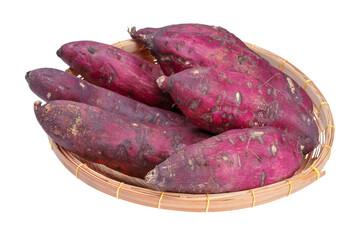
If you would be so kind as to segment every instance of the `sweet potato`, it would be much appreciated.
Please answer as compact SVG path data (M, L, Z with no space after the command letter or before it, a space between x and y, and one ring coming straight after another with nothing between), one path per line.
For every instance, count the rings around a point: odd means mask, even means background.
M57 55L75 71L80 74L88 81L93 84L103 87L151 106L170 109L173 103L170 97L160 91L155 82L156 78L163 74L159 66L144 60L119 48L109 45L91 41L79 41L65 44L57 51Z
M131 28L129 32L132 38L136 39L140 39L149 37L149 35L158 33L159 32L173 32L194 33L200 33L210 35L214 37L217 37L223 41L228 41L240 47L247 48L246 44L233 34L227 30L219 26L213 26L201 24L194 24L188 23L190 24L176 24L158 28L144 28L136 31L135 27Z
M233 72L212 68L194 68L180 72L169 77L160 77L157 81L162 90L170 94L184 115L194 124L204 129L213 133L220 133L230 129L263 126L272 126L277 127L295 136L302 148L304 153L308 153L317 146L319 134L317 126L312 114L305 111L301 108L296 108L289 100L267 85L255 78L243 73Z
M145 122L156 125L174 127L195 127L183 116L176 113L155 107L151 107L147 105L116 93L110 90L105 89L92 84L67 72L50 68L41 68L26 73L25 77L31 90L42 99L45 101L60 100L67 100L85 103L89 105L95 106L110 112L126 116L132 120Z
M179 151L160 164L146 175L145 180L149 183L156 185L161 191L188 193L219 193L245 190L264 186L289 178L298 170L302 162L302 155L295 139L278 129L270 127L258 127L260 128L234 129L195 144L189 146Z
M312 112L313 108L312 101L305 91L292 79L287 75L278 69L273 67L264 59L247 49L235 45L226 41L222 41L209 35L199 33L163 32L159 32L140 39L149 49L156 58L164 72L167 76L190 68L201 67L214 67L229 71L233 71L245 73L262 81L275 90L293 101L294 106L303 106L307 112Z
M99 108L82 103L64 100L53 100L42 106L40 101L35 102L34 107L35 114L39 123L48 135L57 143L66 149L90 161L103 164L108 167L129 175L142 178L149 171L172 154L188 145L201 141L210 136L193 128L187 128L165 127L133 121L123 116L107 112Z

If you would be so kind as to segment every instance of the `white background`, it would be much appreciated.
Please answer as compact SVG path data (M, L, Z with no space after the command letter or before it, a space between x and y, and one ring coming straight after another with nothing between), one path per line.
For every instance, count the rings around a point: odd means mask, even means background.
M359 63L359 28L360 18L356 1L286 1L181 1L74 1L1 1L0 13L1 121L0 228L0 239L229 239L323 239L328 238L359 239L359 159ZM336 132L331 158L324 168L327 175L306 188L288 197L253 208L217 213L192 213L171 211L141 206L120 200L97 191L76 178L66 170L51 150L46 134L37 122L33 112L33 102L39 99L29 88L24 78L25 72L41 67L68 68L54 53L63 43L79 40L92 40L107 43L128 39L127 28L132 26L141 27L158 27L176 23L186 23L190 22L222 26L246 41L269 50L290 61L314 81L329 102L335 120Z

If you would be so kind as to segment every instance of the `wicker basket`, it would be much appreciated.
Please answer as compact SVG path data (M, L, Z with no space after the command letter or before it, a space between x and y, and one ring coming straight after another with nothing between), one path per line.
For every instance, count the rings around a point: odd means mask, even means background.
M311 152L305 156L302 166L291 178L277 183L254 189L230 193L214 194L186 194L162 192L158 191L154 186L148 185L141 179L130 177L112 170L102 165L94 164L78 157L74 154L67 151L50 139L51 146L57 156L66 168L78 178L87 184L100 191L120 199L147 206L158 208L185 211L201 212L202 211L224 211L252 207L278 199L289 195L307 186L317 180L326 173L322 170L330 157L331 149L333 142L335 129L332 114L330 110L329 105L320 91L310 79L298 69L287 61L280 57L266 50L251 44L247 44L251 49L269 61L273 66L278 68L286 73L290 76L301 86L305 89L313 101L315 117L320 133L320 144ZM154 59L143 45L133 40L124 40L113 45L135 54L149 61L153 61Z

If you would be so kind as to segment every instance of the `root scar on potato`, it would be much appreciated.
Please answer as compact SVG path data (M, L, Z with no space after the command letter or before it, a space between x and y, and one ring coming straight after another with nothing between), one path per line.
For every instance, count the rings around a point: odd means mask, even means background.
M80 82L79 84L83 90L85 87L85 85L84 84Z
M240 92L236 92L235 97L235 98L237 105L240 105L241 103L241 93Z
M156 81L159 87L161 87L161 86L163 83L165 79L165 76L160 76L162 77L159 77Z

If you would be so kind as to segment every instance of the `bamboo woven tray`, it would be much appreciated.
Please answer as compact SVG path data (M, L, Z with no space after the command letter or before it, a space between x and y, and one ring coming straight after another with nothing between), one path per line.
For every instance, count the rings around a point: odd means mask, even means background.
M254 45L247 43L248 47L269 61L273 66L278 68L286 73L290 76L301 86L305 89L313 101L315 117L320 133L319 144L314 150L305 156L301 168L290 178L280 182L262 187L243 191L229 193L215 194L186 194L161 192L152 186L147 185L143 180L127 176L100 165L94 164L78 157L74 154L65 150L50 139L51 147L54 151L56 155L66 168L78 178L87 184L100 191L120 199L147 206L164 209L199 212L206 211L224 211L252 207L272 201L287 196L300 190L317 180L326 173L322 170L329 159L333 142L335 129L332 114L326 99L312 81L303 73L289 62L273 53ZM143 45L133 40L126 40L113 44L113 45L135 54L149 61L154 61L154 59Z

